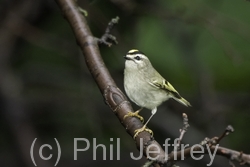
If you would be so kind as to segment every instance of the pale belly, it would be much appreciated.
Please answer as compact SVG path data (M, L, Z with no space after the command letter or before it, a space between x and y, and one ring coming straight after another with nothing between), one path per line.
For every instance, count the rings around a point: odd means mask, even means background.
M131 77L127 77L125 76L123 81L127 83L124 87L127 95L130 99L131 100L139 106L142 107L144 107L151 110L158 106L169 98L167 92L163 90L156 88L152 86L148 83L141 80L140 79L140 78Z

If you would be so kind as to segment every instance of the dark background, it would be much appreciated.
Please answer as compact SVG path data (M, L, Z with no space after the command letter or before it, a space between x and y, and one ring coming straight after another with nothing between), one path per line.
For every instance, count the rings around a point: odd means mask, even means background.
M108 23L113 18L119 15L120 21L113 31L119 43L109 48L101 45L100 50L106 65L121 90L123 90L123 77L124 61L123 57L129 49L137 48L147 55L156 69L192 104L193 108L187 108L172 100L167 101L159 107L157 113L149 124L149 128L153 130L155 139L161 144L169 137L172 143L179 135L179 130L182 126L182 113L186 111L191 126L185 136L183 142L190 145L199 143L206 137L220 136L229 123L235 128L235 132L224 139L219 145L233 149L249 153L250 87L250 2L243 0L177 0L173 1L159 0L155 1L145 0L136 1L130 0L100 0L88 1L78 0L78 4L88 12L87 20L94 36L99 37L103 34ZM34 166L30 157L30 148L33 141L37 138L34 150L35 161L38 166L54 166L58 154L55 137L60 144L62 154L58 166L62 167L67 166L75 167L82 166L142 166L146 160L137 161L130 159L130 152L139 155L133 140L127 133L113 113L105 104L102 96L87 68L82 54L76 43L75 38L68 23L63 17L60 10L55 1L47 0L2 0L0 8L0 129L0 165L11 167L21 166L28 167ZM78 153L77 160L74 160L74 138L84 138L90 142L90 148L86 151ZM181 166L206 166L211 160L206 156L200 161L189 159L176 163ZM97 144L104 144L107 148L107 160L103 160L101 147L97 149L97 160L93 160L93 142L95 138ZM51 144L52 150L47 147L43 149L44 158L53 153L52 159L47 161L39 159L39 147L44 144ZM212 166L228 166L228 159L217 156ZM120 160L116 160L117 138L120 138ZM144 109L141 113L146 119L150 116L150 111ZM86 148L87 142L78 142L78 148ZM113 148L114 160L110 160L110 144ZM140 108L134 105L134 109Z

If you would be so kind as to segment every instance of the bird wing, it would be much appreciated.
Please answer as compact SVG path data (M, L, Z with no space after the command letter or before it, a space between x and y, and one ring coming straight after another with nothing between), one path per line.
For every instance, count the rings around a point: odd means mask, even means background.
M162 79L153 78L153 80L152 78L150 82L149 80L149 84L159 89L162 89L169 93L174 99L183 104L186 106L191 106L189 102L183 98L181 96L177 91L169 82L162 78Z
M177 98L181 98L181 97L174 87L167 81L165 79L159 80L154 78L154 79L151 80L150 84L155 87L161 89L162 89L170 93L175 97Z

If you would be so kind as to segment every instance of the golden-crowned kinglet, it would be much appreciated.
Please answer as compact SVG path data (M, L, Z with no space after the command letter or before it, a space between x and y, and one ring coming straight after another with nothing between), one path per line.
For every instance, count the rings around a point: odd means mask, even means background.
M125 63L124 78L124 86L127 96L136 104L141 107L141 109L133 113L129 112L124 118L128 116L135 116L143 120L143 119L139 114L142 108L146 108L151 110L152 114L145 124L141 129L137 129L135 132L134 139L140 132L145 131L152 133L152 130L145 128L147 124L156 112L159 105L170 98L172 98L186 106L191 106L189 102L180 96L180 95L171 84L160 75L154 68L151 64L148 58L143 53L135 49L131 49L124 58L126 59Z

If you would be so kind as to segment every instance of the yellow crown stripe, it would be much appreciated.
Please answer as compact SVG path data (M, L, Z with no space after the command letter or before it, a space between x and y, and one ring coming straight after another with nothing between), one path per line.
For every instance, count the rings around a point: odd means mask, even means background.
M139 50L135 49L131 49L131 51L130 49L128 53L131 54L135 52L139 52Z

